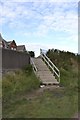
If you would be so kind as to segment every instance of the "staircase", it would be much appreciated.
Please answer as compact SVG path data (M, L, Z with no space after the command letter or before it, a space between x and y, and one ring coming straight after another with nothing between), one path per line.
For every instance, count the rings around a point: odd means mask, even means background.
M34 64L34 70L36 74L40 79L43 84L48 85L53 85L53 84L57 85L60 83L56 80L58 79L55 79L55 77L52 73L48 67L42 59L41 57L37 58L31 58L31 60Z

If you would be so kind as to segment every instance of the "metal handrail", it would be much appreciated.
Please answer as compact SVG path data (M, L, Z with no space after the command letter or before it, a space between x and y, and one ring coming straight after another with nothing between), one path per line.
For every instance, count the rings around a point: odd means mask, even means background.
M40 54L41 56L47 64L49 66L53 72L53 75L55 72L55 74L59 79L59 83L60 81L60 71L53 63L46 55L46 54L42 52L42 49L40 49Z
M33 58L30 58L30 62L33 68L34 72L37 72L38 71L36 66L33 60Z

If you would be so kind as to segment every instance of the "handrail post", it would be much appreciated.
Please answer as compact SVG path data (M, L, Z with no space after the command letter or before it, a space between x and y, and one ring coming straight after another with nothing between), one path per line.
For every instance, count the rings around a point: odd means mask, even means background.
M42 49L40 47L40 56L42 53Z
M60 70L59 72L59 84L60 82Z

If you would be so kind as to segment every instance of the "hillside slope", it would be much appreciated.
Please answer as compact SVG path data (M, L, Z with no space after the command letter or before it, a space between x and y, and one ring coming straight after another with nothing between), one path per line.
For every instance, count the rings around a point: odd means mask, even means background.
M50 89L46 89L42 91L42 88L39 88L40 84L40 83L39 79L37 79L30 66L24 70L22 71L16 71L14 74L14 72L5 76L4 77L2 82L3 86L3 112L3 118L72 118L78 111L78 87L79 89L78 82L78 69L77 56L71 53L66 53L64 52L58 53L56 50L54 54L54 52L49 50L47 54L54 63L55 61L56 67L57 65L60 70L61 74L61 83L60 83L62 87L54 88L54 87ZM43 92L38 92L38 90L40 90Z
M56 66L60 69L61 77L61 83L63 86L72 87L74 88L75 86L75 88L78 87L78 65L79 67L78 60L78 56L73 53L69 52L61 51L56 49L54 50L53 48L52 50L48 50L47 55Z

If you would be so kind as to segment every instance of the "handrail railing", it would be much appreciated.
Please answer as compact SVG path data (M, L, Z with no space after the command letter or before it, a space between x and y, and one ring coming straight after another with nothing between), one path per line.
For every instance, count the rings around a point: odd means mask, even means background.
M40 54L43 59L47 64L53 72L54 76L55 75L58 77L58 81L60 82L60 71L53 63L46 55L43 51L42 53L42 49L40 49ZM54 74L54 73L55 73L55 74Z
M33 68L34 72L37 72L37 68L33 60L33 58L30 58L30 62Z

